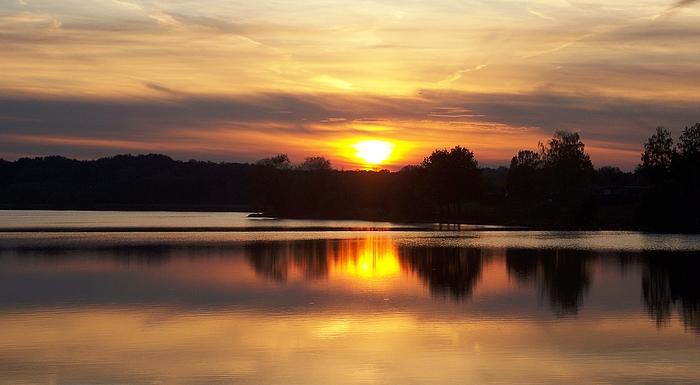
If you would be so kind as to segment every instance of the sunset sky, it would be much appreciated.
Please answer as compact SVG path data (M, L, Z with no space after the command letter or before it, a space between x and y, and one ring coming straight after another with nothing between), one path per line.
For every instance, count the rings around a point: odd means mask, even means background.
M326 156L335 168L356 169L365 166L354 155L353 144L365 139L391 142L394 152L383 167L393 170L419 162L434 150L460 145L473 151L481 166L507 165L519 149L535 149L560 129L579 133L595 166L614 165L630 171L640 160L642 145L660 124L668 128L676 140L683 128L700 121L700 1L690 0L509 0L416 1L396 0L256 1L244 0L3 0L0 4L0 158L11 160L27 156L63 155L71 158L90 159L128 153L163 153L178 159L248 162L286 152L294 164L309 156Z

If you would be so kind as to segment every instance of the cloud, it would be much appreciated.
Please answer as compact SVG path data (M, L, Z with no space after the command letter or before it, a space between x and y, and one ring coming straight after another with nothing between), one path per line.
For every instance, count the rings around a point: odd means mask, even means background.
M158 24L162 26L177 27L183 25L170 15L157 9L153 8L146 8L140 5L119 0L111 0L111 1L124 7L130 9L144 12L147 16L155 20Z
M144 82L143 84L148 88L157 91L176 97L183 97L187 95L187 93L169 88L161 85L149 82Z
M378 119L364 118L360 118L358 119L354 119L353 121L354 123L365 124L372 124L385 123L389 121L386 119Z
M483 64L472 68L461 70L455 72L449 77L445 79L440 81L439 84L448 84L453 82L461 78L462 74L478 70L483 68L487 65Z
M559 20L556 19L550 16L544 14L540 12L532 10L528 10L529 13L546 20L558 22Z
M458 107L435 107L432 112L427 115L431 117L452 118L471 118L484 117L484 115L478 114L474 114L472 110L462 108Z
M238 34L242 33L244 29L241 26L222 19L212 17L188 15L175 13L169 15L174 19L183 24L200 26L216 30L220 32L234 34Z
M681 0L672 6L672 8L684 8L689 6L698 1L699 0Z
M322 75L311 78L311 80L329 85L332 87L347 90L353 90L354 88L353 84L342 79L337 78L327 75Z
M681 11L683 9L690 6L699 0L679 0L668 8L657 15L653 16L651 20L654 20L661 17L668 16Z

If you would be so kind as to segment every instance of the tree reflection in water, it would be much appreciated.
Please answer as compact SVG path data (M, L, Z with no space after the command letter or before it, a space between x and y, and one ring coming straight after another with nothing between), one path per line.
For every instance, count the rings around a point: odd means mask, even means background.
M302 271L307 279L316 279L328 277L329 267L329 248L336 244L328 240L319 240L317 241L307 240L291 242L290 249L293 260L297 268Z
M411 272L420 278L433 295L451 298L457 300L469 299L478 284L483 268L482 250L473 248L396 246L390 238L365 238L350 240L313 240L251 243L244 246L251 265L258 276L281 282L287 281L292 270L296 271L305 279L314 280L327 278L330 271L341 271L360 278L377 278L403 271ZM700 253L663 252L638 255L608 253L606 257L619 259L621 268L639 263L643 271L642 288L645 309L660 328L669 323L674 311L678 311L685 327L700 333ZM592 270L599 257L599 253L579 250L509 249L506 253L506 268L510 277L523 284L536 286L541 300L547 300L555 313L561 316L576 316L583 303L584 297L592 284Z
M389 239L382 238L374 239L369 238L356 240L329 240L251 243L245 246L246 254L257 275L263 277L285 283L292 269L297 270L307 279L315 279L327 277L333 264L335 270L342 270L351 275L362 277L375 277L379 278L405 270L415 273L423 280L433 295L448 296L457 300L470 297L475 287L482 270L481 250L477 249L452 248L412 247L399 248Z
M337 248L337 243L329 240L302 240L289 242L258 242L245 245L245 252L257 275L280 282L286 282L292 269L301 271L305 279L317 279L327 277L329 269L329 249Z
M346 272L370 277L400 271L396 257L396 247L391 240L379 238L368 238L349 240L302 240L282 242L264 242L252 243L245 246L245 251L257 275L281 282L286 282L292 270L299 272L306 279L311 280L327 278L331 270L347 270Z
M506 257L506 264L509 274L513 276L519 281L525 283L533 282L537 285L541 298L547 296L552 307L558 315L576 315L586 293L591 283L591 267L592 253L583 251L570 250L508 249Z
M650 316L656 321L658 328L668 324L675 306L679 313L686 329L691 329L700 335L700 253L665 253L648 253L643 256L643 274L642 283L645 307Z
M282 282L286 281L288 276L290 267L284 251L286 250L284 243L276 242L255 242L246 244L244 250L251 264L257 275L270 279Z
M399 248L399 257L402 265L418 275L429 288L432 295L449 296L454 299L463 299L471 297L482 271L481 249L453 248L411 247Z
M290 269L298 269L307 280L327 277L331 263L357 267L358 262L368 251L377 258L393 248L391 240L377 240L342 240L295 241L283 243L254 243L246 246L246 252L256 273L260 276L282 282L287 281ZM519 281L537 284L542 297L547 297L554 310L561 315L576 315L591 281L590 252L553 250L508 250L506 263L510 274ZM483 261L480 248L398 247L397 252L401 270L407 270L417 275L429 289L431 294L459 300L470 298L482 272Z

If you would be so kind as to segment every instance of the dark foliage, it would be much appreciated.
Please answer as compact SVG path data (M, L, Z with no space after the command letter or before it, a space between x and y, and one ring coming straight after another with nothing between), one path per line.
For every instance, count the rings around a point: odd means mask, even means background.
M425 176L430 187L431 196L439 210L441 218L459 218L462 214L462 203L475 200L479 195L482 185L482 172L472 152L465 148L457 146L450 150L436 150L422 162L421 167L426 170Z
M588 187L594 170L588 154L584 152L584 144L580 141L578 133L571 133L564 131L557 131L554 136L546 145L540 144L540 157L545 178L545 182L550 194L558 199L568 199L575 195L582 188Z
M176 161L164 155L149 154L136 156L124 155L90 161L82 161L55 156L34 159L24 158L15 162L0 162L0 206L7 208L101 209L136 208L190 208L201 210L211 206L226 207L245 204L247 200L242 183L250 168L247 164L199 162L194 160L187 162Z
M610 174L610 170L605 168L596 172L577 133L571 133L564 131L557 131L552 139L545 144L539 143L539 152L527 150L519 151L518 155L512 158L507 180L508 204L512 213L513 224L542 228L564 229L598 228L607 224L600 224L598 216L603 202L604 186L592 184L595 179L602 179L604 175Z
M670 132L661 127L657 128L656 132L644 146L645 150L641 157L642 162L637 168L649 188L643 197L638 211L639 221L641 227L649 231L672 232L696 232L700 230L700 122L684 129L680 136L678 144L674 147Z

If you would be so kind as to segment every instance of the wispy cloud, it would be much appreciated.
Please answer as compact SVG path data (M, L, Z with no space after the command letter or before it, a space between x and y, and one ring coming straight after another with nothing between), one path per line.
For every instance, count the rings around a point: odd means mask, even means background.
M694 3L698 2L698 0L679 0L668 8L660 13L652 17L652 19L656 19L660 17L669 16L675 13L679 12L683 9L690 6Z
M438 83L442 85L451 83L461 78L463 74L482 69L482 68L486 67L486 64L482 64L472 68L461 70L456 71L450 76L445 79L442 80Z
M481 114L474 114L472 110L466 109L459 107L436 107L427 115L431 117L450 118L470 118L485 117Z
M558 22L559 20L556 19L541 12L529 9L528 11L529 13L538 17L546 20Z
M674 10L672 9L681 9L689 6L693 4L694 3L698 2L698 0L679 0L681 1L678 1L673 5L668 9Z
M187 96L187 93L180 91L161 85L149 82L144 82L143 84L148 88L153 90L158 91L171 96L179 98L182 97Z
M343 122L347 121L347 118L337 117L332 117L334 118L323 119L319 122L326 123L334 123Z
M155 20L159 25L164 26L176 27L182 24L170 15L157 9L153 8L146 8L140 5L124 1L118 0L110 0L113 2L127 8L135 10L142 11L151 18Z
M355 89L352 83L349 82L342 79L337 78L327 75L322 75L311 78L311 80L325 84L330 86L336 88L347 90L351 90Z

